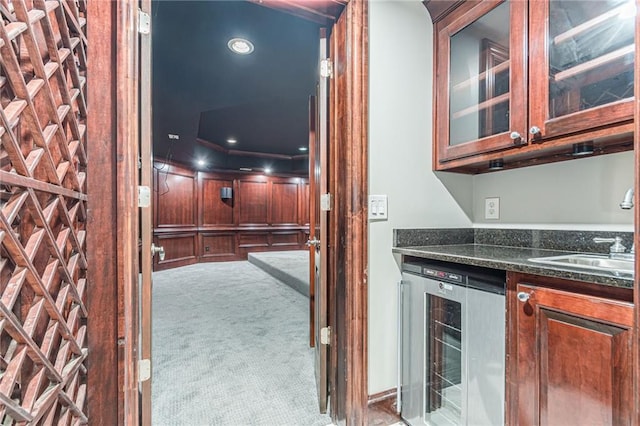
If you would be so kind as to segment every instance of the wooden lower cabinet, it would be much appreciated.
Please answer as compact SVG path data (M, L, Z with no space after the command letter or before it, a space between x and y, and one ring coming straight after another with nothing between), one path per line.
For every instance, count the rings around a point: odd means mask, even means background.
M511 285L511 319L516 321L512 336L516 340L511 345L511 351L516 353L506 380L511 387L508 414L512 425L631 425L633 417L633 371L632 366L633 306L630 302L593 295L581 294L556 288L543 287L544 278L533 284L523 275Z

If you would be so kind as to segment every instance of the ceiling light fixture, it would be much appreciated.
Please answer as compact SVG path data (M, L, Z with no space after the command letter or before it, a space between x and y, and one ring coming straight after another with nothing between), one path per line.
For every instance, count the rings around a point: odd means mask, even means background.
M198 165L200 166L204 166L206 165L206 161L202 159L199 159L197 162Z
M298 148L300 150L298 151L302 151L304 152L308 150L308 148L304 146L302 146Z
M270 174L272 170L270 169L272 168L266 167L264 170L264 171L266 174Z
M233 138L228 138L227 141L227 143L232 144L233 144L237 143L237 139Z
M251 54L254 50L254 46L249 40L242 38L234 38L229 40L228 44L229 49L236 54L245 55Z

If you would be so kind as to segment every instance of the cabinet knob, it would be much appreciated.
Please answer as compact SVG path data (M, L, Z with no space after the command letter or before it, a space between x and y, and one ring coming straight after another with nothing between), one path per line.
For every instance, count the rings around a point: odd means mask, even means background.
M523 292L518 292L517 295L518 300L524 303L525 302L526 302L530 299L531 293Z
M533 143L538 143L542 142L542 135L541 130L540 128L536 126L532 126L529 130L529 132L532 136L531 141Z
M514 131L510 133L510 137L516 145L521 144L522 142L522 137L520 133L516 131Z

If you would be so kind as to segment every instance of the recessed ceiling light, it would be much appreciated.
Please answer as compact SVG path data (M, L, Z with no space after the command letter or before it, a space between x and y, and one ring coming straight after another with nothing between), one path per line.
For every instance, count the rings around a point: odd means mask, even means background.
M244 55L248 55L254 51L254 46L249 40L241 38L234 38L228 41L228 45L229 49L233 52L237 54Z
M204 166L206 165L206 161L202 159L199 159L197 162L198 165L200 166Z
M233 144L237 143L237 139L233 138L228 138L227 141L227 143L232 144Z
M268 167L267 166L264 170L264 171L266 174L270 174L272 170Z
M298 151L303 151L303 152L308 150L308 148L304 146L302 146L298 148L300 150Z

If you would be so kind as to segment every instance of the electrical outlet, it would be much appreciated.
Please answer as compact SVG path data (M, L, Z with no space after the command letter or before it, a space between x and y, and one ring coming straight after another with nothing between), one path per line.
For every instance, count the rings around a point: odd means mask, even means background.
M491 198L485 198L485 219L494 219L496 220L500 218L500 198L496 197Z

